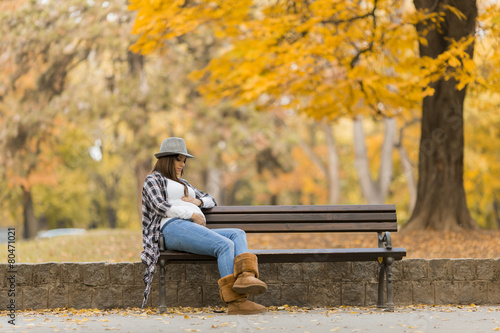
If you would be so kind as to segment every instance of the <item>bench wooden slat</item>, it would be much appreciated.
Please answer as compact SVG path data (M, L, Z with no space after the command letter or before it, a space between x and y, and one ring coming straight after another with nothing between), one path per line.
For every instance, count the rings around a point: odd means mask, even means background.
M270 214L256 213L252 214L244 213L239 213L235 214L211 214L206 216L207 222L227 222L234 223L235 221L270 222L278 221L283 222L323 222L325 223L336 222L396 222L397 218L396 213L376 213L372 214L362 213L290 213Z
M397 224L392 222L356 222L355 224L343 223L335 223L313 224L305 222L296 222L288 223L284 222L276 223L268 223L240 222L236 223L232 222L220 223L214 223L207 220L207 227L211 229L230 228L238 228L250 233L255 233L264 232L269 233L292 232L370 232L397 231Z
M366 213L389 212L396 213L396 207L392 204L384 204L380 205L323 205L305 206L301 205L265 206L217 206L211 209L204 210L205 215L220 213L264 213L287 212L299 213L301 212L305 213L320 212L359 212Z
M396 260L401 260L406 254L405 248L393 248L391 251L384 248L344 248L340 249L279 249L257 250L248 250L257 255L259 263L282 263L305 262L323 262L352 261L357 261L376 260L380 257L384 258L391 257ZM197 255L189 253L168 250L161 252L162 257L170 264L179 264L187 262L208 263L216 261L215 257L204 255Z

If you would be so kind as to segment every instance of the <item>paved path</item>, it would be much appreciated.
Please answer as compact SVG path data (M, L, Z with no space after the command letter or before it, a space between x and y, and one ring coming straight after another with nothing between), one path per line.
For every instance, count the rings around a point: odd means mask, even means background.
M7 312L2 312L0 316L0 332L108 332L112 331L127 332L213 332L217 333L230 332L244 333L249 332L402 332L414 333L423 332L455 333L468 332L475 333L500 331L500 306L411 306L409 307L397 307L395 312L384 312L374 308L348 307L309 309L290 307L271 308L269 312L261 315L243 316L229 316L224 313L215 313L210 309L171 308L169 314L161 315L151 312L141 314L137 309L101 311L93 310L74 310L21 312L16 314L15 326L8 323Z

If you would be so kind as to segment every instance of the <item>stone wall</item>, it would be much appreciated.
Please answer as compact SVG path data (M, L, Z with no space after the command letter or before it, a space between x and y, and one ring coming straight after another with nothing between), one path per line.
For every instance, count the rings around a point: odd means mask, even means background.
M19 264L15 266L15 273L11 273L7 264L0 264L0 303L4 311L11 300L9 290L15 287L16 309L40 309L64 307L105 309L110 308L140 307L144 288L142 278L144 266L140 263L65 263ZM315 307L346 305L368 306L377 304L377 262L358 262L316 263L290 264L260 264L260 277L268 284L268 292L252 299L267 306L284 304ZM395 305L424 304L500 304L500 259L407 259L393 264L394 288ZM210 305L223 305L219 298L217 283L219 277L216 263L206 264L189 264L171 265L167 267L167 306L183 306L198 307ZM156 275L148 305L154 307L158 306L158 280Z

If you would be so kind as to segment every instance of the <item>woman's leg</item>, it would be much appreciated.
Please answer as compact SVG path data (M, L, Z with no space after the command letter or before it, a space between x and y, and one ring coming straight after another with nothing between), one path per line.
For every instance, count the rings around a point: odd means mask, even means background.
M246 233L243 230L234 228L224 228L222 229L213 229L214 232L231 240L234 244L234 256L238 256L239 254L248 252L248 249Z
M167 225L163 232L165 239L166 248L170 250L175 250L204 255L209 255L217 258L218 266L221 277L233 274L235 250L235 245L231 239L203 226L197 224L190 221L182 220L175 220ZM237 236L234 232L233 238L237 239L238 244L241 244L241 235ZM238 251L247 246L245 237L245 245L238 245Z

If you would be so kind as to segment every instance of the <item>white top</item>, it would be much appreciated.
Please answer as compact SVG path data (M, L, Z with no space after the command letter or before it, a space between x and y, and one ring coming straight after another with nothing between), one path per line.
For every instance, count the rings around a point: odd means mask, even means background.
M171 206L167 213L167 217L162 219L160 225L160 230L164 224L173 218L179 218L185 220L190 220L193 214L194 213L203 214L200 208L194 204L181 200L185 196L184 191L185 187L181 184L177 182L167 178L167 199ZM188 190L188 196L195 198L195 193L193 189L187 186Z

